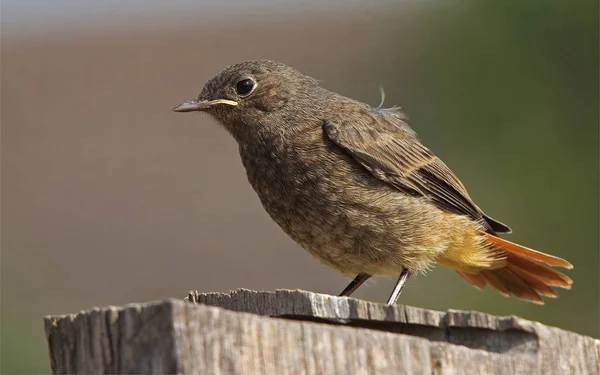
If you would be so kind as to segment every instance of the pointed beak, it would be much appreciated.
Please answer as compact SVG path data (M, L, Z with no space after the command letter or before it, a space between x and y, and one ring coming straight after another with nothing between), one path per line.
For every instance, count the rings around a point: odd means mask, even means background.
M203 111L213 107L220 104L223 104L231 106L238 106L238 103L234 101L226 99L218 99L214 100L207 100L209 101L201 100L197 100L185 102L172 109L174 110L172 111L179 112Z

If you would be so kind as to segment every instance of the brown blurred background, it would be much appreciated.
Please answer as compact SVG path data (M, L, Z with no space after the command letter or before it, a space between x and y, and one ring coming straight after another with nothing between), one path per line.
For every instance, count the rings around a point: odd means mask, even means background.
M299 288L336 295L349 280L317 262L284 235L263 210L247 181L233 139L206 115L175 115L170 108L198 94L205 80L229 64L248 59L268 58L282 61L322 81L323 86L377 106L380 85L386 89L386 105L401 104L424 143L445 160L469 188L472 196L486 212L513 227L512 240L569 259L576 267L568 273L575 281L573 289L540 306L505 298L491 290L477 291L442 266L411 281L399 302L434 309L471 309L497 314L514 314L585 334L599 337L598 106L598 2L572 3L563 1L482 3L470 2L381 2L377 5L355 2L280 1L176 2L149 1L57 2L3 0L1 12L1 184L1 372L43 373L50 371L42 324L42 315L74 312L92 307L185 296L187 290L226 291L240 287L256 289ZM387 297L394 280L383 278L365 285L355 296L381 302Z

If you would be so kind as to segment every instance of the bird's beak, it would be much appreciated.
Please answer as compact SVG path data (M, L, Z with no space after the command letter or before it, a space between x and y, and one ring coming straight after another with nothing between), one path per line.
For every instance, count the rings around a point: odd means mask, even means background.
M182 112L201 111L209 109L216 105L223 104L231 106L236 106L239 104L234 101L226 99L217 99L213 100L207 100L209 101L201 100L196 100L185 102L172 109L177 112Z

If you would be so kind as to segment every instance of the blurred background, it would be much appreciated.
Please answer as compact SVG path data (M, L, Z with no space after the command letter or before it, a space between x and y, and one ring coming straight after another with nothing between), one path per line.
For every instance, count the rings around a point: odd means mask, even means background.
M453 272L440 267L410 281L399 302L426 308L477 310L500 315L512 314L588 335L599 337L598 2L532 1L481 2L405 1L398 2L310 1L160 1L104 1L100 2L3 0L1 12L1 356L2 373L45 373L50 371L42 320L43 315L69 313L93 307L185 296L188 290L225 291L241 287L255 289L298 288L337 295L350 280L314 260L280 230L265 213L246 179L234 140L207 116L172 114L172 107L197 95L205 81L232 62L264 58L280 60L322 81L324 87L378 106L380 85L386 89L386 106L401 105L421 139L459 175L480 207L515 230L510 240L569 259L576 267L567 274L574 279L574 288L539 306L470 287ZM384 302L396 278L380 278L360 288L355 297Z

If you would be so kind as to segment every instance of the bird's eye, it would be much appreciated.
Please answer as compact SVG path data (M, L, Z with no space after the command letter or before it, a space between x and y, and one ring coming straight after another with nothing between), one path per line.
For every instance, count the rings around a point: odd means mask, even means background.
M255 84L254 80L250 79L246 79L239 81L236 85L236 90L238 95L242 96L246 96L250 94L253 90L255 86Z

